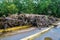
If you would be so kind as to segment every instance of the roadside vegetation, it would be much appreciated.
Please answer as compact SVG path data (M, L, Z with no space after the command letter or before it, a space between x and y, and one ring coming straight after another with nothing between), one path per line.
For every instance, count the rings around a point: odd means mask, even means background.
M8 14L14 14L19 13L17 14L25 13L32 14L30 13L35 14L39 14L50 15L58 17L60 17L60 0L0 0L3 2L0 2L0 16L4 15L8 16Z

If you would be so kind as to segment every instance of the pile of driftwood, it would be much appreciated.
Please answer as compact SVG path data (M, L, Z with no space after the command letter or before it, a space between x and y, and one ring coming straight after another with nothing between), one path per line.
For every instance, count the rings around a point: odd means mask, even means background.
M35 27L49 27L47 26L52 25L52 23L56 22L58 19L54 17L50 16L42 15L28 14L22 14L15 16L15 14L12 18L11 16L7 17L0 17L0 29L3 29L11 27L20 26L27 25L31 25Z

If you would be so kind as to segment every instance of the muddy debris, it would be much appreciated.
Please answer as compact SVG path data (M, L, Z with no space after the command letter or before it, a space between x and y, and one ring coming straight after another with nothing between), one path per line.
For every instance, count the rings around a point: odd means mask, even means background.
M26 15L28 14L19 14L21 15L16 15L18 16L11 18L13 17L8 16L10 17L0 17L0 29L11 28L11 27L20 26L27 25L31 25L38 28L45 27L49 27L49 25L53 25L51 24L55 22L59 20L55 17L51 16L41 15L30 14Z

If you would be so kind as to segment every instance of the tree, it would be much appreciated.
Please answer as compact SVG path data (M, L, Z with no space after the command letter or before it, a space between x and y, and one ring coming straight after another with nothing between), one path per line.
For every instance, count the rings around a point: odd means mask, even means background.
M0 5L0 16L4 15L8 12L7 7L7 2L2 2Z
M5 0L0 4L1 8L0 6L0 14L2 15L6 15L7 17L8 13L13 14L18 12L18 9L15 4L11 2L8 0L7 1Z
M47 7L48 7L51 2L51 0L41 0L37 2L39 3L38 4L36 8L35 6L35 12L37 12L39 14L46 14L44 12Z
M7 6L8 12L13 14L18 12L18 10L15 4L11 4Z
M8 13L14 14L15 13L19 13L20 15L21 12L28 13L38 14L51 15L58 17L60 17L60 0L4 0L4 2L3 0L1 4L0 2L0 14L3 15L8 15Z
M60 14L59 9L60 11L60 7L59 4L60 6L60 1L58 0L52 0L51 4L47 7L47 10L50 10L51 12L50 16L51 15L58 17Z

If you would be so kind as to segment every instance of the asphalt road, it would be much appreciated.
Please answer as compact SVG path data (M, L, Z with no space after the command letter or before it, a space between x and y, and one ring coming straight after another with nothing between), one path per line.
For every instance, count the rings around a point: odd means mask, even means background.
M52 29L48 32L44 34L40 37L35 39L36 40L44 40L45 37L49 37L53 39L51 40L60 40L60 26L56 27L58 28L54 28Z
M40 30L38 29L37 29L27 32L14 35L10 36L1 37L0 40L19 40L28 36L32 35L45 29L47 28L45 28ZM49 37L53 39L54 40L60 40L60 27L59 26L56 28L54 28L49 31L41 36L35 39L36 40L44 40L45 37Z
M36 28L35 30L30 31L23 33L18 34L10 36L0 37L0 40L19 40L28 36L32 35L45 29L47 28L45 28L40 30Z

